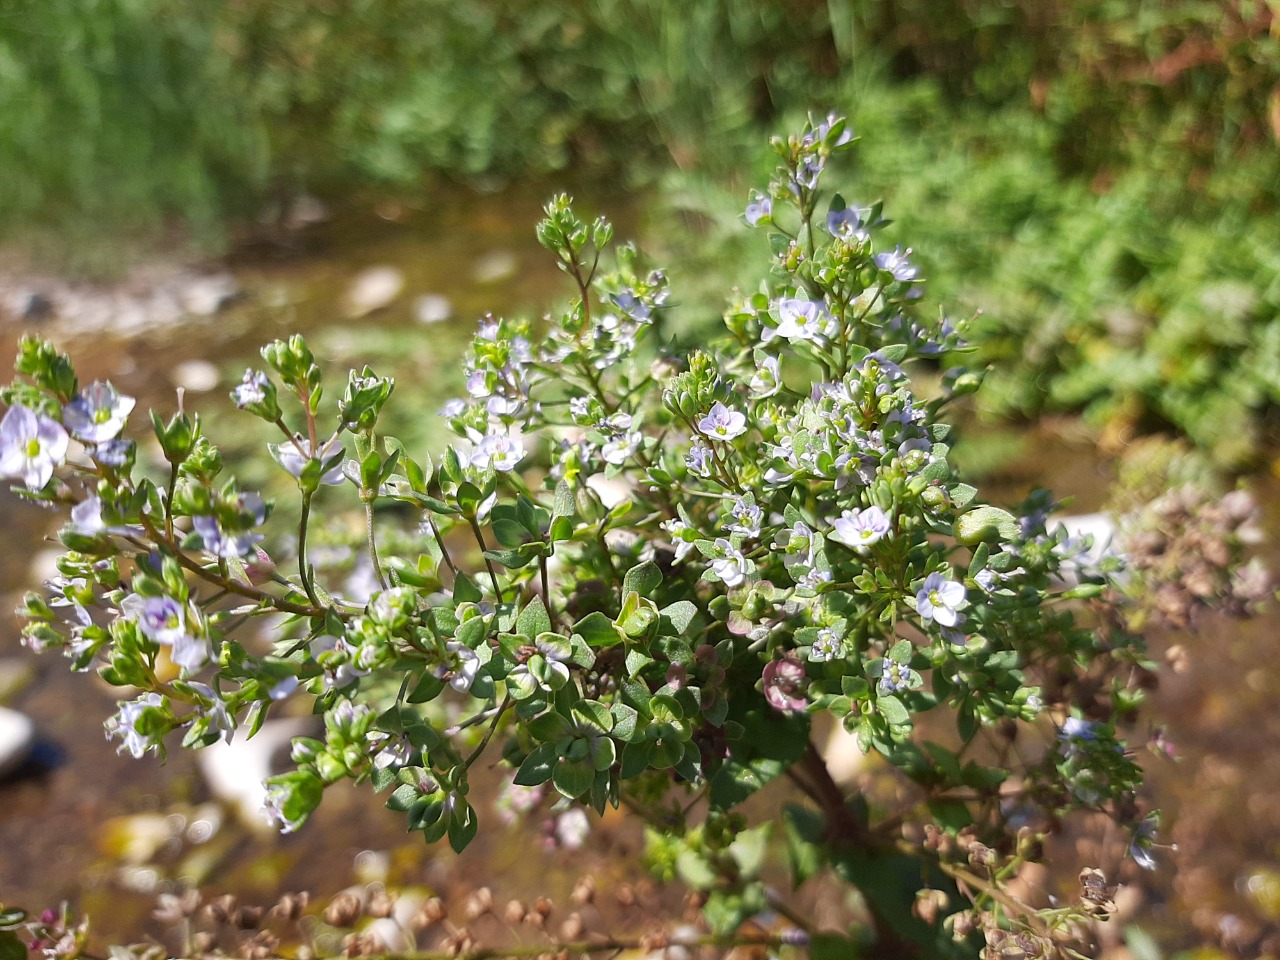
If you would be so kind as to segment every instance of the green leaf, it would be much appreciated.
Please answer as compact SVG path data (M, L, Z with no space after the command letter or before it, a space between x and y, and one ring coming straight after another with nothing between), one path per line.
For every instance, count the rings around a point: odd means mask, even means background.
M478 829L478 820L474 810L469 803L464 802L461 811L455 811L454 816L449 825L448 834L450 845L456 853L461 853L475 837Z
M531 641L540 634L552 632L552 623L541 597L535 596L529 604L521 611L516 623L516 632Z
M512 519L494 519L491 525L495 537L502 546L508 548L514 548L525 542L526 530L520 523Z
M552 513L553 519L570 518L575 514L575 499L573 491L567 481L560 479L556 484Z
M967 805L959 800L938 799L929 801L928 807L936 823L953 836L961 830L973 823L973 817Z
M913 647L911 641L904 639L900 639L892 646L886 656L890 660L896 663L903 664L908 663L912 655Z
M597 611L589 614L573 626L574 632L582 636L589 646L596 648L603 648L613 646L622 640L613 622L605 615Z
M954 527L955 538L960 544L968 546L990 541L1015 541L1020 535L1020 526L1016 518L1008 511L992 506L981 506L967 512L956 520Z
M537 786L551 778L553 767L559 758L554 745L549 743L544 743L529 754L521 765L514 778L514 784L525 786Z
M482 598L482 594L474 580L466 574L458 574L453 587L453 599L458 602L479 602Z
M562 795L570 799L576 799L589 791L595 778L595 769L589 761L571 761L560 759L553 768L552 779L553 784Z
M864 955L864 951L858 942L846 936L831 932L817 932L811 937L808 948L808 955L811 960L853 960Z
M12 931L0 931L0 960L28 960L29 955L27 946Z
M662 574L658 567L650 560L629 569L624 577L623 586L624 593L633 590L643 597L651 598L652 594L662 582Z
M910 714L901 700L894 696L881 695L876 700L876 706L877 710L891 726L902 726L909 725L911 721Z
M663 626L664 631L670 631L681 636L688 628L697 613L697 606L689 600L681 600L661 609L660 613L664 621Z
M825 863L825 819L814 810L795 804L789 804L784 807L782 817L785 841L792 874L793 889L797 888L818 871Z

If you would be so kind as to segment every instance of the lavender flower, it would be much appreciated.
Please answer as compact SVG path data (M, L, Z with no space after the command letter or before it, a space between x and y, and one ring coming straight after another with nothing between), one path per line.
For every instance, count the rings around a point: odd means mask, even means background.
M128 752L136 759L141 759L148 750L158 750L160 745L151 736L138 731L137 724L146 710L162 707L165 701L158 693L150 692L133 701L119 701L117 714L106 721L105 728L107 740L119 736L122 742L117 749L119 753Z
M749 389L755 398L762 399L775 395L781 387L780 360L775 356L766 356L760 361L749 385Z
M883 672L878 685L881 692L892 694L909 689L911 681L911 670L908 666L886 658L883 663Z
M0 424L0 477L20 477L29 490L37 491L43 489L52 477L54 469L64 461L69 443L67 432L54 420L42 414L38 414L18 403L8 410Z
M889 534L891 529L890 519L879 506L872 506L862 510L844 511L840 518L833 520L833 532L829 535L831 539L856 549L866 548Z
M965 600L965 590L962 584L947 579L940 573L934 572L927 577L917 595L916 602L917 611L923 620L936 622L942 627L954 627L960 620L959 607Z
M771 219L772 209L772 202L771 198L753 190L752 198L745 209L744 218L749 225L755 227L763 221Z
M778 326L763 339L771 339L773 335L779 336L793 343L797 341L818 341L823 338L826 313L825 305L820 302L799 298L783 298L777 304Z
M734 502L731 508L730 515L733 521L727 528L731 532L740 533L747 537L759 537L763 515L763 509L753 502L749 502L744 498L739 497Z
M301 477L303 470L308 462L313 459L319 459L325 462L342 454L343 449L335 436L320 446L318 453L313 453L309 440L296 435L293 441L279 444L268 444L268 448L281 467L296 478ZM344 479L341 463L338 463L323 474L319 482L324 485L340 485Z
M118 394L109 382L97 381L84 389L66 405L63 411L63 420L67 428L79 439L87 443L96 444L111 440L119 434L136 402L133 398Z
M266 374L262 371L256 371L250 368L245 371L242 382L231 390L231 398L238 408L244 409L252 405L261 403L266 399L269 382Z
M746 414L728 408L723 402L715 402L708 414L698 422L698 429L713 441L730 441L746 432Z
M903 250L899 247L890 252L875 254L874 261L879 268L890 273L894 280L901 282L911 282L916 278L918 271L916 267L909 263L907 257L912 252L910 248Z
M699 476L706 477L710 474L711 451L700 439L696 439L685 457L685 463L689 470Z
M493 469L500 472L511 472L525 455L525 450L521 441L517 438L499 434L489 434L482 439L470 459L471 465L483 469Z
M844 641L832 627L823 627L818 632L818 636L811 647L808 658L812 662L827 662L842 656L844 651Z

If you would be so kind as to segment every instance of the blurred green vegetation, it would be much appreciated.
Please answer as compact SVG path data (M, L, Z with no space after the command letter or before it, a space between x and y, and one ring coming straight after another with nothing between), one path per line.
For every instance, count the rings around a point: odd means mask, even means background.
M665 202L706 228L682 262L713 284L752 237L729 234L752 179L769 162L757 147L761 130L781 129L809 108L848 111L863 139L854 164L863 203L882 195L916 249L938 303L983 310L981 348L998 366L987 403L1029 417L1051 408L1083 410L1115 436L1171 424L1226 463L1245 463L1258 447L1259 417L1280 400L1280 247L1275 223L1280 185L1280 39L1274 0L689 0L542 0L538 4L440 0L8 0L0 21L0 237L66 269L105 271L150 248L218 251L236 224L258 220L305 192L336 199L387 191L428 197L438 178L489 181L571 168L633 188L665 172ZM710 298L691 312L708 318L718 307Z

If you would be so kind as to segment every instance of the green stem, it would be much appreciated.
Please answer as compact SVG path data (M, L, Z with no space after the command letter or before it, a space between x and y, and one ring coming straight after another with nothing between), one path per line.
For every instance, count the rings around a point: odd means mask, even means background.
M300 579L305 592L312 604L319 608L324 608L316 593L307 559L307 537L312 493L303 493L302 508L299 524L298 541L298 562Z
M374 511L372 499L366 499L365 503L367 538L367 542L370 558L377 581L382 590L388 589L388 584L380 563L376 542L374 522Z
M493 562L486 554L488 549L485 543L482 531L475 517L468 517L469 524L477 542L480 547L493 588L496 601L500 603L502 599L502 592Z

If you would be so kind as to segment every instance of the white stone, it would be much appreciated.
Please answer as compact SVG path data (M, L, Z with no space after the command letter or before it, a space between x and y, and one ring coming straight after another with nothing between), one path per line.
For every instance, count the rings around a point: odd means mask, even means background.
M239 292L239 286L234 276L228 273L220 273L209 275L195 275L184 279L178 296L181 306L185 312L199 316L210 316L216 313L229 303Z
M194 393L202 393L210 391L217 387L220 380L218 368L213 364L204 360L191 360L176 364L171 371L171 379L175 386L183 388Z
M14 772L28 757L35 739L35 729L34 724L29 717L16 711L0 707L0 777L6 776Z
M230 743L220 741L197 752L196 756L200 770L211 792L235 811L245 826L264 833L275 830L264 818L263 806L266 796L265 780L274 773L271 762L278 756L287 756L291 738L306 734L315 728L310 718L285 718L267 721L252 739L246 739L238 732Z
M414 314L417 321L423 324L431 324L448 320L452 315L452 306L448 298L439 294L427 294L418 298L414 307Z
M293 199L288 207L284 222L286 229L295 230L327 221L331 215L329 209L325 203L317 197L307 194L303 194Z
M347 293L345 302L346 312L349 317L355 318L362 317L389 305L397 299L403 290L405 283L404 276L399 269L389 266L379 266L366 269L355 277Z
M473 277L476 282L483 284L496 283L509 278L516 273L518 266L518 260L514 252L503 250L496 250L483 255L477 260L473 269Z

